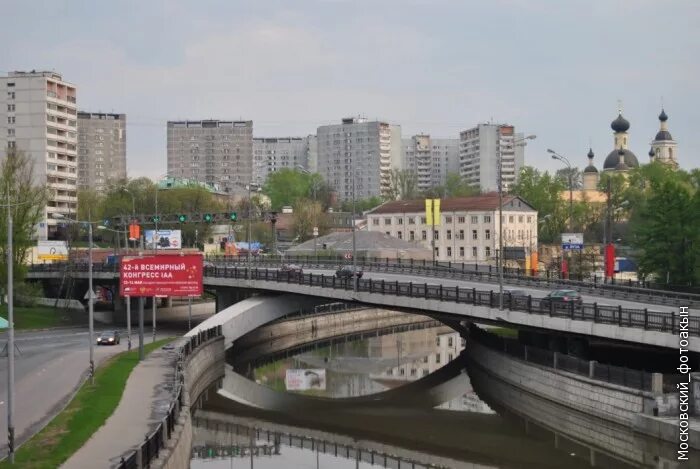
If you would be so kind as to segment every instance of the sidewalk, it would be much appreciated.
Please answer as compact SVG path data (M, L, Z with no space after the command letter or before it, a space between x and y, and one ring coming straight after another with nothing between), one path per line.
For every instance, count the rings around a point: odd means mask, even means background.
M88 441L61 467L69 469L84 469L107 468L117 463L122 454L142 443L146 435L151 432L167 413L172 396L172 385L174 378L174 363L176 358L173 351L159 349L154 351L141 363L135 367L128 379L121 399L115 411Z

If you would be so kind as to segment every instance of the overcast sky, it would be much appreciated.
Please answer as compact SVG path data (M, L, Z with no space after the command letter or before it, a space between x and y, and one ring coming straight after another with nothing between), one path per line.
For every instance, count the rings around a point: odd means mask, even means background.
M127 113L129 176L157 176L166 171L166 121L177 119L253 119L255 136L313 135L319 125L338 122L342 116L359 114L401 125L404 137L423 131L439 137L458 137L458 131L488 120L515 124L517 130L538 135L526 150L526 163L544 169L554 167L545 150L551 147L582 168L591 141L599 168L614 142L609 125L616 116L619 99L630 123L631 148L642 162L648 161L649 144L659 127L657 118L663 98L672 135L678 142L680 163L683 168L700 167L700 5L697 0L499 0L467 1L432 0L180 1L28 1L4 3L0 33L0 74L12 70L51 69L78 86L78 102L80 110Z

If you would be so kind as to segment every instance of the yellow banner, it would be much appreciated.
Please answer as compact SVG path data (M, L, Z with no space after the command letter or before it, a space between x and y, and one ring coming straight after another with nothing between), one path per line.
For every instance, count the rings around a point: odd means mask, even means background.
M55 254L40 254L37 256L38 260L67 260L68 256L67 255Z
M428 225L432 225L433 223L433 219L432 200L434 199L425 199L425 203L426 223Z
M432 223L436 226L440 226L441 216L441 199L433 199L433 211L434 223Z

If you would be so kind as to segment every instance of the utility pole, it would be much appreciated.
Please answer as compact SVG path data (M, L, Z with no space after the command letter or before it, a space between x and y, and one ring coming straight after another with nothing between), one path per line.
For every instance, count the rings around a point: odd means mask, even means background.
M155 228L154 235L152 239L153 240L156 259L157 263L158 248L159 240L160 240L158 228L159 217L158 206L158 193L159 189L158 182L156 182L155 191ZM156 340L156 324L157 302L157 297L154 295L152 299L152 341L155 342Z
M8 220L7 235L8 239L7 254L7 273L8 277L7 281L8 289L7 295L8 305L8 340L7 344L8 362L8 397L7 420L8 442L8 459L11 464L14 464L15 455L14 446L14 398L15 378L14 357L15 353L14 334L13 274L13 223L8 190L7 211Z
M143 361L145 356L144 353L144 297L140 295L138 299L139 319L139 361ZM140 238L140 246L142 251L138 255L143 255L145 232Z
M358 276L356 271L357 267L356 264L356 225L355 221L356 201L356 196L355 192L356 188L355 183L355 174L354 155L351 162L352 178L352 218L351 216L352 224L352 264L353 286L353 291L357 293L358 287Z
M94 307L93 280L93 258L92 254L93 232L91 217L89 214L88 219L88 236L89 240L88 253L88 274L89 290L88 294L89 312L89 369L91 384L94 384L95 365L94 362Z
M432 263L435 268L436 262L436 258L435 247L436 243L435 234L435 199L431 197L430 201L431 207L431 222L432 256Z

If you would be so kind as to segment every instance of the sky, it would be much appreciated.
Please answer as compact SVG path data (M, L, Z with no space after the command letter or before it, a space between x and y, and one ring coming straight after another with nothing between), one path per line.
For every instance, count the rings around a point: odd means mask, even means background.
M129 177L157 177L166 171L166 124L167 120L232 119L253 120L255 137L314 135L318 126L338 122L345 116L360 115L401 125L403 138L425 131L436 137L458 137L460 131L488 121L514 124L517 131L538 136L526 149L526 164L543 169L557 169L546 150L550 148L568 157L572 164L584 168L589 145L595 150L597 167L614 147L610 124L622 104L623 114L630 122L630 149L645 163L650 142L659 128L658 116L662 103L669 117L669 130L678 144L679 163L685 169L700 167L700 139L694 137L700 124L700 10L697 0L481 0L256 0L25 1L5 3L0 38L0 72L37 69L54 70L78 87L78 107L85 111L127 114L127 161Z

